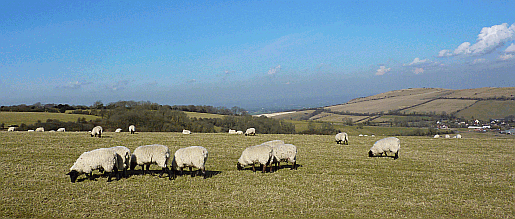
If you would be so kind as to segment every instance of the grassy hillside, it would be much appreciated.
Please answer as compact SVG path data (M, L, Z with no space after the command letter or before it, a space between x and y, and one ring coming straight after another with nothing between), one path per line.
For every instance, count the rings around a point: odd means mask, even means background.
M57 120L65 122L69 122L70 121L74 122L78 119L83 117L87 120L94 120L101 117L90 115L71 114L59 113L37 112L0 112L0 123L4 123L5 126L12 125L19 125L23 123L27 124L34 124L39 120L43 122L47 121L47 119Z
M224 116L225 115L215 114L206 113L190 112L184 112L186 113L188 117L193 118L223 118Z
M480 101L469 107L461 111L456 114L457 117L472 118L483 120L492 119L498 119L506 117L508 115L515 115L515 101L511 100L503 101L489 100L484 101Z
M515 159L515 138L497 139L492 138L436 139L425 137L401 137L400 159L367 157L367 151L379 137L351 137L349 146L336 145L332 136L304 135L259 135L250 137L221 134L139 133L135 135L124 133L106 133L105 138L92 138L83 133L54 133L0 132L0 162L3 168L3 176L0 180L0 218L7 218L128 218L277 218L457 218L511 218L515 213L513 206ZM209 178L182 176L172 181L153 175L141 175L139 167L136 171L130 171L130 178L109 182L97 171L93 172L97 180L91 181L80 175L77 183L72 184L66 174L81 153L97 148L124 145L133 151L137 146L155 143L168 145L172 154L179 148L194 145L202 145L208 149L209 155L206 165ZM281 139L298 147L298 170L288 170L289 164L277 172L264 174L246 169L240 172L236 168L236 162L245 147L276 139ZM157 167L152 164L151 169L157 171Z

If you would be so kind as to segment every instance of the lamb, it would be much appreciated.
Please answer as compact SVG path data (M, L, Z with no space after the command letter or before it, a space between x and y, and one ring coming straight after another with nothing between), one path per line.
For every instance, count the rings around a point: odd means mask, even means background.
M184 130L183 129L182 134L191 134L191 131L189 130Z
M34 132L34 130L27 130L27 132Z
M231 134L236 134L236 130L229 129L228 133Z
M240 131L240 130L236 132L236 134L241 135L243 134L243 131Z
M134 125L130 125L128 129L131 134L134 134L135 132L135 126Z
M387 156L386 152L391 152L395 153L394 159L398 159L399 156L398 156L400 148L400 141L398 138L394 137L388 137L390 138L386 138L376 141L372 147L369 152L369 157L379 156L379 155L383 156L383 152L385 156Z
M142 166L143 174L147 173L145 171L144 165L148 166L146 171L149 171L150 164L156 164L163 169L161 175L160 173L160 178L166 172L168 173L169 179L173 178L167 165L170 156L170 152L167 146L156 144L152 145L147 145L138 147L134 150L130 160L130 167L133 171L137 165Z
M446 134L448 135L445 135L446 140L447 139L450 138L450 135Z
M248 128L245 133L245 136L255 135L256 133L256 132L255 128Z
M84 173L91 181L93 178L91 174L93 170L98 170L113 173L109 175L108 182L110 182L112 175L116 175L118 181L119 179L118 170L122 168L123 164L120 157L113 149L107 148L101 148L86 152L79 156L79 157L70 169L70 172L65 175L69 175L72 183L76 183L75 182L79 175Z
M91 137L97 137L97 134L100 139L101 137L101 135L103 131L103 128L101 126L97 126L93 128L90 134L91 134Z
M242 170L244 166L248 165L252 165L252 169L255 173L255 169L254 164L256 163L260 163L262 170L263 174L264 173L267 166L270 165L270 173L272 170L272 165L271 167L272 157L272 148L270 145L262 144L260 145L259 145L248 147L242 152L242 154L238 160L237 166L238 170Z
M119 155L119 158L121 158L121 163L123 164L123 168L122 168L118 170L123 170L123 176L126 177L127 177L127 169L129 168L130 162L130 155L131 155L130 151L131 150L126 147L122 146L117 146L109 148L112 149Z
M433 138L440 138L440 135L436 134L436 136L435 134Z
M121 128L117 128L115 131L115 133L119 133L123 130Z
M40 128L36 128L35 131L36 132L44 132L44 128L42 127L38 127Z
M65 132L65 128L60 128L56 130L58 131L56 132Z
M16 127L8 127L8 132L14 132Z
M272 146L273 163L277 164L276 165L276 170L279 169L281 161L290 162L293 164L290 170L297 169L296 162L297 149L295 145L291 144L279 144Z
M341 144L348 145L348 137L347 133L343 132L342 133L338 133L335 137L335 139L337 143L337 144Z
M208 152L206 148L199 146L193 146L189 147L178 149L175 153L172 163L172 167L175 172L179 167L180 175L182 175L184 167L189 167L190 172L192 177L199 174L193 174L192 167L197 168L200 174L200 170L205 179L206 178L205 167L205 163L208 157Z

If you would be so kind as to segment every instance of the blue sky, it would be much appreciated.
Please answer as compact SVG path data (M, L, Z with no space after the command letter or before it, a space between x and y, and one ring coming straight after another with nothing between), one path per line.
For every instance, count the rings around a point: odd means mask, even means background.
M319 106L342 103L354 98L399 89L414 87L434 87L456 89L515 86L515 1L239 1L20 1L0 2L0 105L31 104L36 102L90 105L99 100L106 103L122 100L149 101L161 104L233 106L248 108L279 106Z

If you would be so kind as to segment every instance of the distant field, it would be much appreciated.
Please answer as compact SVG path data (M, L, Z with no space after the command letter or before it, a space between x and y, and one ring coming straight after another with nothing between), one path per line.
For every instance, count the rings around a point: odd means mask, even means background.
M323 112L311 118L312 120L326 122L338 122L343 123L345 120L350 118L354 122L358 121L364 118L366 118L369 116L358 116L346 115L342 115L330 113Z
M436 139L428 137L401 137L400 159L367 157L368 149L381 137L350 137L350 146L336 145L332 136L306 135L260 135L249 137L239 135L219 134L140 133L133 135L126 133L106 133L105 138L93 138L81 133L54 133L0 132L0 160L3 176L0 180L0 218L138 218L293 218L512 218L515 213L514 202L515 186L515 138L490 138ZM206 165L209 178L181 176L172 181L153 175L140 175L140 168L130 172L129 178L107 183L107 179L95 171L96 180L91 181L82 176L74 185L66 174L81 153L97 148L124 145L133 151L137 146L156 143L168 145L172 154L179 148L200 144L208 149L209 155ZM288 170L289 164L275 173L255 173L248 169L241 171L236 170L236 162L245 147L276 139L280 139L298 146L298 170ZM157 167L153 164L150 169L157 171Z
M316 110L303 110L301 111L297 111L294 113L283 114L275 116L269 117L272 118L276 119L291 120L298 120L305 116L309 115L309 114L314 112Z
M39 119L41 122L45 122L49 119L57 120L65 122L72 121L77 121L78 118L86 118L86 120L94 120L101 117L90 115L71 114L59 113L37 112L0 112L0 123L4 123L5 126L12 125L21 125L23 122L27 125L36 123Z
M193 117L198 118L223 118L224 116L225 115L215 114L206 113L190 112L184 112L186 113L188 117L193 118Z
M422 103L430 100L423 97L430 94L418 94L420 95L403 96L399 96L385 99L377 100L373 100L354 103L348 104L339 105L327 107L325 108L333 111L342 112L350 111L348 112L367 113L372 113L387 112L390 110L398 110L407 107Z
M457 117L463 117L469 119L473 117L476 119L484 120L493 119L497 119L506 117L508 115L515 115L515 101L511 100L507 101L485 100L487 101L480 101L468 108L461 111L456 114Z
M455 112L464 108L468 107L478 101L476 100L466 100L446 99L438 99L415 107L404 110L400 112L411 113L411 112L426 113L434 112L437 114L441 114L442 112L446 112L446 114L454 113Z

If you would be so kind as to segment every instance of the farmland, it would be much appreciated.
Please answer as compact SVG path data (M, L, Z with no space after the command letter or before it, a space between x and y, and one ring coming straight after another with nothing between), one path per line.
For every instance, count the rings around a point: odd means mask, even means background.
M90 217L94 218L189 217L301 217L402 218L446 218L450 217L471 218L508 218L514 215L515 138L478 137L464 133L464 139L435 139L427 137L401 137L400 159L366 157L367 151L379 137L358 137L351 134L349 146L336 145L332 136L308 135L260 135L249 137L224 134L201 134L183 135L178 133L142 132L135 134L106 132L103 138L92 138L83 132L52 133L0 132L0 160L4 175L0 181L0 218L24 217L29 218L67 218ZM207 164L208 178L183 176L171 181L157 176L139 174L139 167L129 178L107 183L104 176L91 181L79 176L79 182L72 184L65 174L81 153L97 148L123 145L133 150L138 146L156 143L167 145L172 153L179 148L200 144L210 150ZM245 147L275 139L281 139L298 147L298 170L281 169L273 173L255 173L248 169L241 171L236 171L236 161Z
M0 123L4 123L6 125L21 125L22 123L27 124L35 124L38 120L44 122L48 119L57 120L64 122L74 122L78 120L76 119L83 118L87 120L94 120L101 117L99 117L92 115L70 114L60 113L38 112L0 112Z

